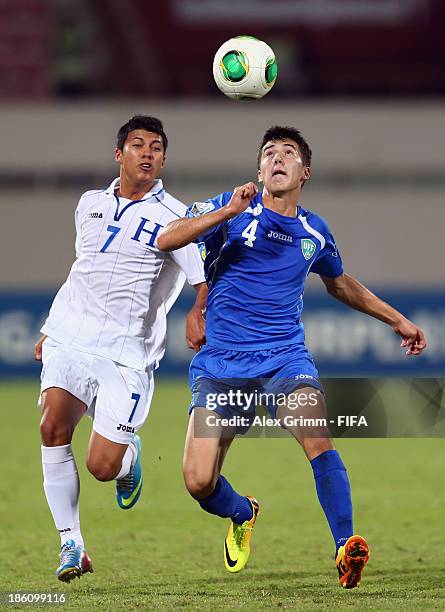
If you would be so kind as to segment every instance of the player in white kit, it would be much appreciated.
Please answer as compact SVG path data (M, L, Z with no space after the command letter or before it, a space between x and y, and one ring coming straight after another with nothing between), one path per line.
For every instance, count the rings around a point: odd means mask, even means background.
M141 443L136 433L147 417L153 392L153 372L163 355L166 331L166 314L178 296L186 279L197 291L196 301L187 318L187 343L197 351L204 341L205 325L202 315L207 294L201 258L197 246L190 245L169 254L161 252L156 245L157 232L171 221L184 215L187 207L167 193L158 177L164 165L167 141L161 121L152 117L136 116L119 129L115 157L120 166L120 176L105 190L88 191L82 195L75 213L76 235L76 258L68 277L56 296L36 347L36 358L43 360L40 403L42 410L41 430L44 489L55 524L61 535L61 561L56 573L60 580L67 581L92 570L91 560L85 551L79 520L79 479L71 445L72 433L85 412L94 418L87 459L88 470L100 481L116 480L116 495L119 507L130 509L139 498L142 486Z

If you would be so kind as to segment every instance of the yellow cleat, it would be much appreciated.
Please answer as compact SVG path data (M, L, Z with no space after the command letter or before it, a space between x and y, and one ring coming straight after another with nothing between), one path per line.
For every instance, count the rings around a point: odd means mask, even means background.
M358 535L353 535L346 541L345 545L339 548L336 559L336 564L339 574L340 585L344 588L351 589L359 586L363 570L369 558L369 547L365 539Z
M226 569L232 573L236 573L240 571L246 566L250 553L250 542L252 535L253 528L259 513L259 503L254 497L248 496L247 497L252 505L253 513L252 518L240 525L231 522L227 536L224 543L224 560Z

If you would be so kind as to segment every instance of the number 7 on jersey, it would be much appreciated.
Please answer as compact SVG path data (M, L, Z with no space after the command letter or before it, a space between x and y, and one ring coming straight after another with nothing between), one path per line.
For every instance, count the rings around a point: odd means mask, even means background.
M120 227L111 225L108 225L107 230L107 231L111 232L110 236L107 239L100 251L102 253L104 253L110 245L121 229Z

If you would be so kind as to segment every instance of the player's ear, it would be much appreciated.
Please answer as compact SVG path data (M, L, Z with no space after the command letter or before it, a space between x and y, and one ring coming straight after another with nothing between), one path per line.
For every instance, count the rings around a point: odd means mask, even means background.
M118 148L116 148L115 151L115 161L119 162L120 163L122 158L122 154L123 154L122 150Z
M302 177L304 181L310 180L309 179L311 175L311 171L310 167L306 166L303 169L303 175Z
M262 179L262 174L260 169L258 169L257 174L259 182L263 183L261 182L263 182Z

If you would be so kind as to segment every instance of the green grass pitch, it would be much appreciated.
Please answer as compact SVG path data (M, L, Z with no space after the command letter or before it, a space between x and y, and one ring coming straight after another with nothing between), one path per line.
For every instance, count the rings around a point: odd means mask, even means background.
M239 439L233 444L224 472L239 492L256 495L261 503L261 514L254 533L252 554L248 568L238 575L229 575L224 568L222 552L228 521L205 514L186 492L182 481L181 463L188 394L185 382L158 381L150 416L142 431L144 487L140 502L130 511L119 510L114 498L114 483L98 483L85 469L86 446L91 424L86 418L75 435L74 445L81 479L81 520L87 547L96 571L66 586L55 579L59 539L44 498L41 472L36 383L9 383L0 385L0 401L2 408L0 502L1 545L0 550L0 590L36 592L65 591L70 595L64 609L249 609L270 608L317 609L444 609L445 497L444 475L445 449L442 439L339 440L337 445L348 468L353 491L356 531L369 539L372 552L360 589L345 592L338 585L330 533L316 498L311 470L297 444L289 439Z

